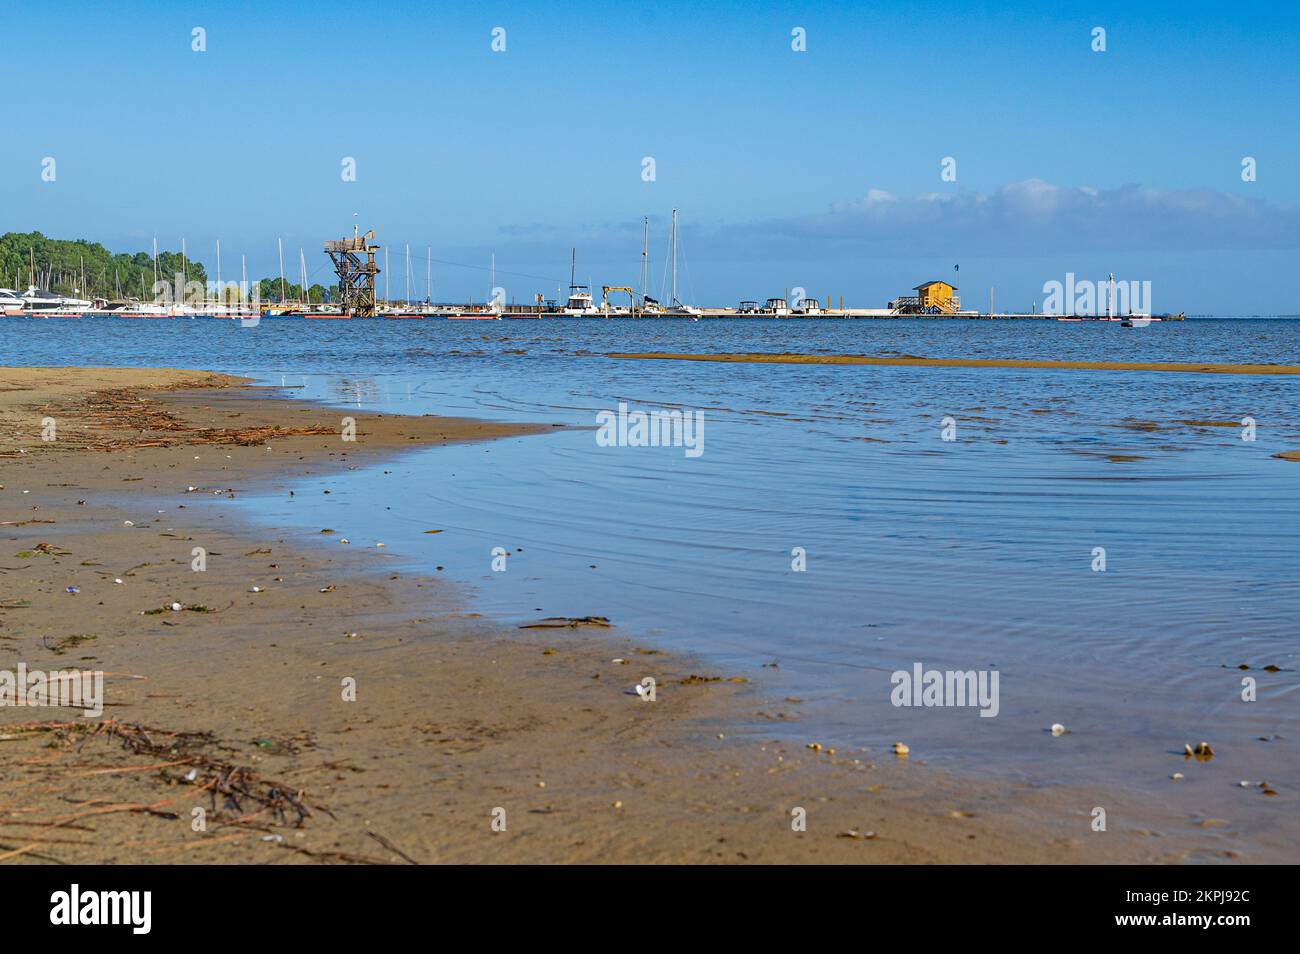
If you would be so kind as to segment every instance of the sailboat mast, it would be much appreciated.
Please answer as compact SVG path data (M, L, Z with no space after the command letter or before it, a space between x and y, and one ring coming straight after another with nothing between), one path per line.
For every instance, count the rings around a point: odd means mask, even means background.
M407 307L409 308L410 302L410 284L411 274L410 270L411 266L410 247L408 242L405 247L406 283L406 294L405 298Z
M570 288L571 290L576 281L576 247L574 247L571 252L571 277Z
M426 305L431 304L431 245L427 252L428 257L427 264L426 291Z
M648 215L643 218L643 240L642 263L642 306L644 309L648 280Z
M216 239L216 278L218 289L220 289L221 281L221 246L220 239Z
M277 241L278 245L280 272L281 296L280 302L283 304L286 298L283 247L282 239L278 237Z
M677 210L673 208L672 213L671 246L672 264L672 284L671 289L672 293L671 302L672 306L676 306L678 301L677 294Z

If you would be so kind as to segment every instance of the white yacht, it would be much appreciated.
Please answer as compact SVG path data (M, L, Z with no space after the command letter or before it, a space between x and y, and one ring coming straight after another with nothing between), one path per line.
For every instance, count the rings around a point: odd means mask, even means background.
M24 311L34 316L43 317L81 317L94 306L91 301L56 294L32 286L23 295Z
M818 298L814 298L804 297L794 304L792 311L794 315L807 316L821 315L821 308Z
M167 307L163 304L148 302L143 302L133 299L127 299L122 301L96 302L93 313L94 317L125 317L138 318L142 317L159 318L171 317Z
M571 252L571 278L568 297L561 313L567 316L583 317L602 314L600 310L595 304L588 285L576 284L576 247Z
M24 307L24 302L19 293L11 289L4 288L0 288L0 315L11 316L15 316L20 315Z
M562 313L569 316L590 316L600 314L600 310L594 303L589 287L585 285L571 284L569 288L569 294Z
M767 299L763 313L777 317L788 317L790 313L789 304L788 300L783 297L775 297Z

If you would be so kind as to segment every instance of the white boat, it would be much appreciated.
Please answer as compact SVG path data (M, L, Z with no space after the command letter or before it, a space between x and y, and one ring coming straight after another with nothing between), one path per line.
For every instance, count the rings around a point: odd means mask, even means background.
M818 299L805 297L794 304L792 311L794 315L807 316L813 316L821 314L821 308Z
M81 317L94 306L91 301L56 294L33 286L28 288L22 296L23 310L28 314L39 317Z
M600 310L594 303L589 287L586 285L570 284L569 293L562 313L568 316L592 316L601 314Z
M790 313L789 304L786 298L782 297L774 297L767 299L764 309L762 309L763 313L771 315L775 317L788 317Z
M92 315L98 317L164 318L171 317L167 307L158 303L129 300L120 302L97 303Z
M576 283L576 247L571 252L571 279L568 296L561 313L566 316L581 317L595 316L601 314L600 310L595 304L588 285Z
M670 306L666 309L665 314L676 316L685 316L695 320L703 313L701 309L684 303L678 299L677 288L677 210L673 209L672 214L671 249L672 269L672 280Z
M0 314L7 316L16 316L21 314L24 308L25 304L19 293L11 289L4 288L0 288Z

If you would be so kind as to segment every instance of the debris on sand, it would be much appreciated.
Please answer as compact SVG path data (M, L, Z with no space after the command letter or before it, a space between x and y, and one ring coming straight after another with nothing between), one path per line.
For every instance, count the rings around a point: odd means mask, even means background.
M169 447L181 444L230 444L248 446L262 444L273 438L301 435L320 435L336 433L333 425L313 425L302 427L289 427L278 425L253 426L242 428L211 428L192 425L173 414L158 408L131 387L93 391L78 415L96 429L136 431L140 436L117 439L90 437L77 439L80 445L106 451L145 447Z
M52 737L50 748L63 752L81 752L90 741L115 743L135 754L166 760L158 766L164 770L188 766L189 770L178 776L163 775L175 781L184 781L209 794L210 810L227 824L263 826L270 822L301 828L313 813L302 790L262 777L248 768L206 755L203 751L218 746L218 739L209 732L175 732L110 719L92 725L72 722L24 723L5 727L11 733L49 733ZM174 819L174 814L159 810L166 802L143 804L127 803L81 809L50 819L32 819L35 824L59 827L106 812L128 811Z
M719 676L704 676L692 674L678 681L680 685L696 685L720 682L724 681L723 677ZM725 678L725 681L731 683L747 683L748 679L742 676L733 676Z
M1183 752L1184 759L1195 758L1199 761L1209 761L1214 757L1215 753L1213 749L1208 742L1201 741L1194 747L1189 744L1185 744Z
M97 635L91 634L80 634L67 636L52 640L48 637L42 637L42 645L57 655L62 655L69 649L75 648L83 644L98 639Z
M547 617L537 622L519 625L518 629L555 628L576 628L588 626L593 627L608 628L612 625L607 617L599 616L585 616L583 617Z

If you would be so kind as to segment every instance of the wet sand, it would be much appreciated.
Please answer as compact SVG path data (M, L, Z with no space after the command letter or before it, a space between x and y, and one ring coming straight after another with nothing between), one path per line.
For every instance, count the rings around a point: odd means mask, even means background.
M910 356L824 355L797 354L735 353L701 354L648 352L644 353L606 353L606 357L621 359L706 361L711 362L846 365L1030 369L1145 371L1253 375L1287 375L1300 374L1300 365L1262 364L1238 364L1183 362L1052 361L1046 360L930 358Z
M0 381L0 668L105 670L106 708L98 721L70 709L0 707L0 859L6 863L857 862L1105 862L1230 860L1239 856L1202 820L1106 793L1113 821L1105 834L1089 827L1098 793L948 776L925 765L925 752L833 751L831 740L794 740L799 706L694 658L659 652L616 625L515 629L478 617L454 584L407 572L397 554L402 543L251 529L236 508L248 491L289 494L299 477L335 473L433 443L543 439L551 428L443 418L366 415L294 401L278 389L249 389L237 378L183 370L5 369ZM631 688L646 676L656 680L656 701L643 702ZM763 724L763 714L782 714L781 742ZM356 419L356 442L339 437L345 415ZM193 570L194 547L204 548L206 568ZM798 808L806 812L806 831L793 830ZM40 439L51 417L56 439Z

